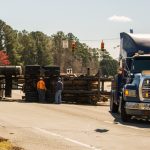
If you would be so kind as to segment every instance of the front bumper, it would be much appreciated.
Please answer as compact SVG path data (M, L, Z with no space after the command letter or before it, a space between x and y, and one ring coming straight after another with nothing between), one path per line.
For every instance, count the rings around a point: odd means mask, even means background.
M150 103L140 103L130 102L126 102L125 107L126 113L131 115L140 116L148 116L146 117L150 118Z

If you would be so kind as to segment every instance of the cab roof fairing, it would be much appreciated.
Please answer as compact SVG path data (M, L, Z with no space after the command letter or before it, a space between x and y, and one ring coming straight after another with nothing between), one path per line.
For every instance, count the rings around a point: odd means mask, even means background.
M150 52L150 34L132 34L123 32L121 33L120 34L121 43L120 49L121 47L120 51L121 53L119 54L124 56L122 57L131 57L140 50L143 51L144 51L145 54L149 54Z

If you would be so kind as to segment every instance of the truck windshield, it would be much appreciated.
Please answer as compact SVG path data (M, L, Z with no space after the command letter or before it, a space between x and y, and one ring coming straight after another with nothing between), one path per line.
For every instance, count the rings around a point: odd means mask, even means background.
M144 70L150 70L150 57L136 57L135 59L134 57L133 63L132 72L137 73L139 73L143 71Z

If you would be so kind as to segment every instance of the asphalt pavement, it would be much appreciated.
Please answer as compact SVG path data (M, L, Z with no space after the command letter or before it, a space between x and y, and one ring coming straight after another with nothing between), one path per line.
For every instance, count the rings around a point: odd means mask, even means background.
M21 100L9 102L10 101L0 101L0 136L10 139L16 146L20 146L27 150L111 150L142 150L140 149L149 150L150 148L149 144L150 134L150 125L149 121L137 120L133 119L128 123L125 124L120 121L118 114L114 114L112 115L109 111L109 106L108 102L104 103L101 103L97 106L82 105L70 104L49 104L27 103Z

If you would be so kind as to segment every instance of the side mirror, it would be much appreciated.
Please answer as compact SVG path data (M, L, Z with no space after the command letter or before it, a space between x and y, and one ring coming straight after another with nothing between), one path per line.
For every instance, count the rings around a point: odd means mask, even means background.
M130 73L128 78L127 79L127 83L131 83L134 77L134 74L132 73Z
M130 77L133 78L134 78L134 74L132 73L130 73Z

